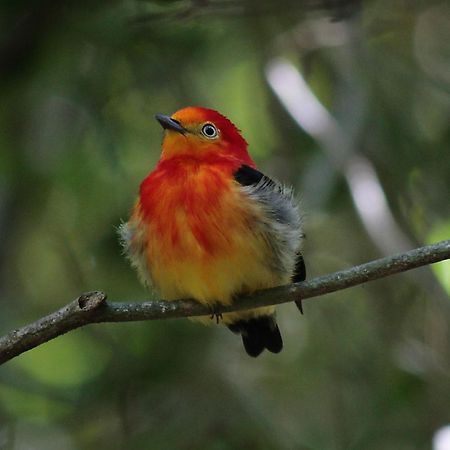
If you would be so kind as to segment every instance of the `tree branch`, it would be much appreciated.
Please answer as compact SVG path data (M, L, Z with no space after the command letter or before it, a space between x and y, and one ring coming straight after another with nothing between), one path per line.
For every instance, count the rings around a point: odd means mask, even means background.
M107 302L105 293L98 291L83 294L74 301L55 312L19 329L14 330L0 339L0 365L20 354L69 331L91 323L136 321L175 318L193 316L210 315L211 311L206 307L192 300L134 302L130 303L114 302ZM256 307L272 305L315 297L384 277L450 258L450 239L422 247L400 254L380 259L331 274L315 278L309 281L258 291L251 295L239 297L232 306L218 306L216 311L221 313L250 309Z

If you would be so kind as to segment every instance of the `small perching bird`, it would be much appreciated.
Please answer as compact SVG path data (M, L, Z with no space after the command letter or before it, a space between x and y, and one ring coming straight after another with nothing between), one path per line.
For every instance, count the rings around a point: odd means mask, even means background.
M156 115L158 121L165 130L160 159L154 170L141 182L139 197L129 220L119 228L126 254L144 282L154 287L164 300L191 298L211 308L212 317L195 318L210 323L218 305L231 305L238 295L305 279L305 268L300 249L302 237L301 218L291 190L260 173L247 150L247 143L233 123L216 111L199 107L187 107L170 116ZM223 322L232 332L241 334L245 349L250 356L256 357L265 349L277 354L283 347L282 338L275 319L275 307L271 306L219 315Z

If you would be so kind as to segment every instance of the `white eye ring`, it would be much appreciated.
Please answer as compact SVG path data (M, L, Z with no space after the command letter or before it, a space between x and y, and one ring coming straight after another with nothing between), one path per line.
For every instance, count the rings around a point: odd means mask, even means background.
M209 139L213 139L217 137L218 135L218 131L216 127L213 124L209 123L208 123L203 126L201 131L203 135Z

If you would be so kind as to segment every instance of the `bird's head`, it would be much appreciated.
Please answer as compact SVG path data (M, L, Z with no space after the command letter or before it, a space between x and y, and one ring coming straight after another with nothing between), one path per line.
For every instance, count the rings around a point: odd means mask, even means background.
M195 157L201 157L215 153L220 153L234 156L239 159L246 160L249 158L247 150L247 143L240 133L236 126L228 119L217 111L201 107L187 107L178 111L171 116L167 116L159 114L155 116L158 121L165 130L165 133L162 146L162 158L167 159L176 156L184 155Z

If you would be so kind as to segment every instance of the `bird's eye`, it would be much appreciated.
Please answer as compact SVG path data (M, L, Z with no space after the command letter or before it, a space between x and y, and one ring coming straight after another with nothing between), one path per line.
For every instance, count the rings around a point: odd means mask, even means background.
M217 128L213 125L208 123L203 126L201 131L204 136L210 139L216 138L218 134Z

